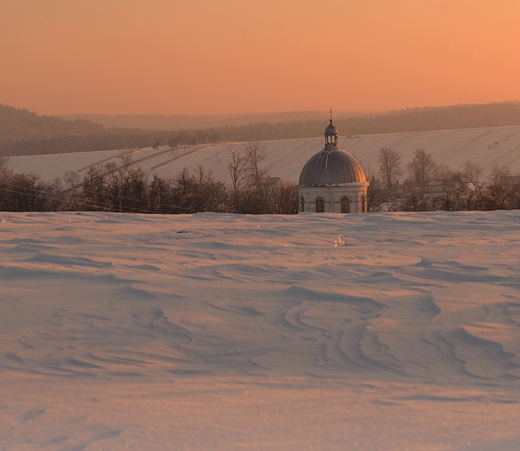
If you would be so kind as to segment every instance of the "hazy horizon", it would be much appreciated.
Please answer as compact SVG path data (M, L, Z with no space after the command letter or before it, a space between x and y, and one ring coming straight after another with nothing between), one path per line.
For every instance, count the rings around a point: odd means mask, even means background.
M119 115L124 114L200 115L233 114L260 114L307 111L385 111L409 108L511 101L520 98L520 85L515 81L520 64L514 56L518 51L517 25L520 14L520 4L512 0L461 0L454 2L443 0L405 0L398 2L331 0L325 4L313 1L213 2L201 0L171 2L132 0L65 2L57 0L5 0L0 17L0 49L6 62L0 74L0 103L30 110L44 115L91 114Z
M164 113L150 112L142 113L136 112L114 113L93 112L89 111L79 111L67 113L58 113L52 114L34 110L22 105L18 105L4 104L4 105L21 110L27 110L42 116L53 116L66 118L70 117L89 116L123 117L140 116L188 117L189 118L227 116L231 117L248 116L253 116L300 115L304 114L330 117L330 110L332 109L333 113L333 117L342 117L359 115L382 114L408 110L421 109L432 109L456 106L497 104L504 103L520 103L519 99L510 99L501 101L493 101L482 103L477 102L473 103L467 103L436 105L406 106L399 108L372 110L337 110L330 108L322 110L313 110L309 109L305 110L258 111L248 112L228 112L206 113Z

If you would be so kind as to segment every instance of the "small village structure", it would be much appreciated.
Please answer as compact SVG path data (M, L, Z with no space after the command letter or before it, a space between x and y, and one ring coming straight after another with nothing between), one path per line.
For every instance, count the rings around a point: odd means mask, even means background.
M308 160L301 171L298 188L299 212L363 213L367 211L367 189L369 184L366 179L363 169L354 156L338 147L338 129L333 125L332 116L330 122L325 131L325 144L323 149Z

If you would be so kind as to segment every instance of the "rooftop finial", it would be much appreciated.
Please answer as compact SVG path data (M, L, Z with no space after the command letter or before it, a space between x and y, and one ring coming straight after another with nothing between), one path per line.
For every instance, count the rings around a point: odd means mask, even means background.
M332 108L330 108L330 122L332 125Z

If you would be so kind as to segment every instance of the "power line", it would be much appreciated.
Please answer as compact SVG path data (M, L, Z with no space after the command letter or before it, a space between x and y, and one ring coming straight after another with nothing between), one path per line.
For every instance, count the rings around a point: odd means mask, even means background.
M57 197L45 195L33 188L29 188L25 191L4 187L6 186L0 186L0 191L5 191L20 195L28 196L45 200L49 200L63 203L65 199L64 197ZM100 201L87 206L101 210L105 209L109 211L115 206L113 203ZM187 211L185 212L195 212L195 209L188 207L183 207L174 204L154 203L154 205L169 208L174 208ZM128 206L125 206L123 210L138 213L149 214L155 212L146 209ZM147 200L140 200L128 197L118 197L117 199L122 201L137 202L147 202ZM96 191L90 192L93 194L101 196L105 196L107 194ZM74 199L83 200L83 199L76 197L71 197ZM16 189L20 187L15 185Z

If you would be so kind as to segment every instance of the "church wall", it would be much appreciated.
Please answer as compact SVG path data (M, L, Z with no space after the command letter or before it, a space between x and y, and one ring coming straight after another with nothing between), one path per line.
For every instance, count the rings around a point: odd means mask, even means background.
M345 186L325 188L312 188L304 187L298 189L299 203L299 212L302 212L302 197L304 200L304 212L316 213L316 199L320 197L324 199L324 212L341 213L341 200L343 196L347 196L350 200L349 207L349 213L367 212L367 204L366 195L368 183L356 183L349 186Z

